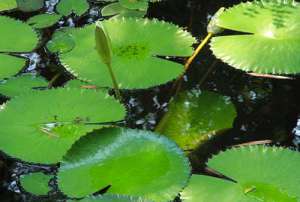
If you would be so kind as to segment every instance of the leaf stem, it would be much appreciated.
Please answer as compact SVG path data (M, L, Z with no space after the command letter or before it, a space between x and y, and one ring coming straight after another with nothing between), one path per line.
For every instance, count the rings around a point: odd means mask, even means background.
M117 81L114 73L112 67L111 63L106 63L107 67L108 67L109 73L111 77L115 93L118 100L120 101L122 100L120 90L119 90Z

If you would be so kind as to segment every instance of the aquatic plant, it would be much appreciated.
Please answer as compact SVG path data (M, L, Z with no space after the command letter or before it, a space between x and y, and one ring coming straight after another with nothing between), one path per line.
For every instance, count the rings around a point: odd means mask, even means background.
M104 196L91 197L87 197L81 200L78 201L80 202L153 202L151 201L140 198L132 197L128 196L118 195L105 194ZM70 200L67 202L71 202L74 201L74 200ZM77 201L79 200L76 200Z
M106 122L110 122L119 121L123 119L125 115L125 111L124 107L112 98L108 97L105 93L97 91L92 91L77 89L55 89L44 91L36 91L22 94L6 103L0 114L0 146L1 150L13 157L29 162L50 164L59 162L64 155L79 138L92 130L102 128ZM89 123L99 123L97 124L87 124Z
M105 26L111 39L113 52L112 63L113 70L117 80L119 88L131 89L138 88L147 88L165 83L178 77L183 71L183 65L163 59L158 58L155 56L189 56L193 50L191 46L195 41L192 36L175 25L161 21L144 19L124 19L114 19L103 21L104 26ZM95 39L94 34L96 25L92 24L80 29L76 28L67 30L75 41L75 47L69 52L60 54L60 60L67 70L80 79L85 80L102 87L112 87L111 78L107 70L105 63L101 62L95 49ZM154 42L160 37L160 43ZM145 75L152 75L145 79Z
M50 179L54 176L50 175L47 175L43 173L39 172L35 172L37 173L32 173L20 176L20 183L23 188L27 192L36 195L40 196L42 195L46 196L51 189L50 190L49 184L48 186Z
M213 157L208 162L209 167L234 180L233 181L201 175L193 175L189 185L181 194L181 196L184 202L195 202L206 201L204 202L223 201L264 201L269 202L273 201L288 202L295 202L300 200L300 196L298 184L300 179L294 176L299 174L300 156L298 152L283 148L278 147L256 146L246 146L227 150Z
M57 12L62 15L67 16L73 13L79 16L83 14L89 9L89 5L87 1L88 0L61 0L56 7Z
M62 16L58 14L49 14L48 13L44 14L36 15L28 19L27 22L30 25L35 28L40 29L46 28L51 26L57 23Z
M146 131L121 128L106 128L80 139L67 154L64 158L59 169L58 176L58 185L61 191L68 196L80 198L109 186L107 193L131 195L132 196L138 196L158 202L161 202L173 200L178 193L186 184L190 173L190 169L188 160L180 149L173 142L162 136L159 136L154 133Z
M109 4L101 9L101 12L102 16L106 17L110 17L112 16L115 18L130 17L134 18L135 17L140 18L146 15L146 11L148 10L143 10L129 9L125 7L124 7L118 2L113 3Z
M270 1L260 0L262 1L244 2L239 4L228 9L220 15L217 21L217 25L222 28L235 31L242 33L228 36L217 36L212 39L211 44L211 49L216 57L236 68L241 70L267 74L295 74L300 72L300 60L298 56L300 52L299 40L300 26L300 7L298 3L294 1Z
M9 10L17 8L17 4L16 0L4 0L0 1L0 12L3 11Z
M18 9L24 12L30 12L38 10L42 8L43 8L44 4L44 0L15 0L17 4Z
M190 151L221 131L232 127L233 122L236 116L236 111L234 106L229 99L229 98L215 93L206 91L193 90L183 92L177 95L169 104L168 111L157 126L155 131L168 137L176 142L183 150Z

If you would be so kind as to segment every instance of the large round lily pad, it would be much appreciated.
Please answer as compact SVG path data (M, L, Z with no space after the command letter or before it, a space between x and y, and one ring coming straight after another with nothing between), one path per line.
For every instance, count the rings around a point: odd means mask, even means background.
M26 63L26 59L9 55L5 54L0 54L0 79L7 78L8 78L16 74L24 67ZM1 29L0 31L1 33ZM1 43L0 45L1 47Z
M0 84L0 93L8 97L12 97L17 96L23 93L27 93L32 91L35 88L40 88L40 87L44 88L48 86L48 82L44 79L42 77L38 77L30 74L25 74L20 76L14 77L9 78L11 79L1 81Z
M77 142L64 158L58 173L58 185L62 192L71 197L82 197L100 190L111 185L107 193L118 194L123 194L133 196L137 196L152 200L156 202L172 201L178 193L185 185L189 177L190 170L188 160L180 149L172 142L166 138L147 131L117 128L108 128L84 137Z
M112 19L103 22L111 38L113 52L112 67L120 88L146 88L165 83L178 77L183 71L183 65L173 62L155 57L156 55L167 56L189 56L193 51L191 45L196 41L191 35L173 24L155 20L124 18L122 19ZM73 74L81 79L88 80L92 83L107 87L112 87L111 79L107 67L100 59L95 48L95 25L93 24L80 29L76 28L69 31L76 43L75 47L72 51L60 55L60 59L63 65Z
M125 111L124 107L112 98L99 91L74 89L55 89L57 90L36 91L21 95L9 101L5 107L0 113L0 149L9 155L29 162L42 163L57 163L77 139L96 128L101 128L103 125L87 124L85 123L97 123L118 121L123 119L125 115Z
M193 149L210 138L215 135L220 131L226 129L231 128L236 115L236 111L234 106L229 97L223 96L213 92L195 90L183 92L177 95L173 101L169 104L168 111L160 122L156 129L156 131L172 139L183 149L188 151Z
M220 15L218 20L217 25L223 28L246 33L243 35L240 34L236 35L213 37L211 44L211 49L218 59L219 58L230 65L238 69L260 73L285 74L294 74L300 72L300 58L298 57L300 53L300 8L299 4L293 1L256 1L252 2L245 2L228 9Z
M208 161L208 166L213 169L236 181L237 183L231 181L205 176L192 177L190 184L186 190L182 192L183 201L190 202L198 202L202 201L209 202L213 202L217 200L221 202L233 201L258 202L262 201L267 202L296 202L300 201L300 187L298 186L300 182L299 174L300 158L300 153L298 152L287 149L275 147L257 146L249 146L247 147L243 147L231 149L220 153Z
M29 52L33 50L37 45L38 41L38 37L34 30L28 25L27 24L17 20L4 16L0 16L0 23L1 27L0 32L0 52ZM19 35L22 34L21 36Z

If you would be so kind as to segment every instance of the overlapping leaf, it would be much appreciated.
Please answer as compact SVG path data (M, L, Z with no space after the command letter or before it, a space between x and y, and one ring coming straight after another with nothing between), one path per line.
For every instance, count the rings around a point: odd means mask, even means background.
M61 15L55 14L49 14L45 13L47 14L42 14L34 16L27 20L27 23L33 27L36 28L40 29L49 27L53 25L58 22L61 17Z
M26 60L26 59L9 55L5 54L0 54L0 79L7 78L8 78L16 74L25 66Z
M298 56L300 53L300 7L298 3L289 1L268 1L262 0L260 1L248 2L242 3L227 10L220 15L217 24L223 28L246 33L247 34L241 35L221 36L212 38L211 47L214 54L223 61L236 68L247 71L251 71L259 73L286 74L294 74L300 72L300 59Z
M21 185L26 191L35 195L47 195L50 190L49 183L50 179L54 176L48 175L46 175L42 173L30 173L32 174L23 175L21 176L20 181Z
M92 90L70 89L55 89L57 90L37 91L23 94L11 100L0 113L0 149L9 155L29 162L42 163L55 163L59 161L65 153L77 139L96 128L101 128L103 125L87 124L85 123L98 123L118 121L123 119L125 115L125 111L124 107L112 98L101 92Z
M155 20L141 19L124 19L112 19L103 22L110 36L112 43L113 54L112 63L113 70L120 87L123 88L146 88L165 83L179 76L183 70L183 66L177 63L155 57L156 55L167 56L189 56L193 50L191 46L195 41L192 36L178 27L172 24ZM76 47L71 51L60 55L60 59L64 66L72 73L82 79L88 80L92 83L96 83L100 86L111 86L111 79L104 63L100 61L95 48L95 24L79 29L69 30L76 43Z
M58 175L58 184L62 192L71 197L82 197L100 190L110 185L107 193L118 194L123 194L133 196L138 196L158 202L171 201L185 185L190 173L189 165L188 161L181 150L172 142L162 136L158 136L150 132L129 129L113 128L108 128L94 133L83 138L73 146L66 156L60 167Z
M67 16L71 14L72 13L74 13L79 16L83 14L88 10L89 6L87 0L61 0L58 4L56 8L58 13L62 15Z
M174 140L182 149L187 150L195 149L200 144L204 142L210 137L214 135L219 131L223 129L231 128L236 115L236 111L234 106L231 102L229 98L212 92L192 90L193 91L187 91L180 94L173 100L171 102L168 108L168 111L161 121L156 130L158 132Z
M189 202L199 202L203 201L208 202L214 202L217 198L219 202L236 201L245 201L284 202L300 202L300 187L299 189L300 178L296 177L300 174L299 168L300 164L300 156L299 152L289 150L284 148L260 146L250 146L248 147L234 148L221 153L209 160L208 166L229 177L238 182L236 183L231 181L205 176L193 176L189 186L182 194L184 201ZM219 190L213 193L213 190Z

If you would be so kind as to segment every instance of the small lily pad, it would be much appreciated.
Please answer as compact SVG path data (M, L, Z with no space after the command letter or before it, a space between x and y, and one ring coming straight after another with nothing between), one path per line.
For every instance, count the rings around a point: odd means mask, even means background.
M27 20L27 23L33 27L39 29L46 28L51 26L58 22L61 17L61 15L55 14L42 14L34 16Z
M42 87L46 87L48 86L48 82L44 79L41 77L37 77L33 75L29 74L25 74L20 76L14 77L9 78L11 79L5 80L0 82L0 93L6 96L10 97L14 97L24 93L27 93L33 90L34 90L34 88Z
M1 0L0 3L0 11L4 11L13 9L17 8L17 5L16 0Z
M151 202L153 201L146 200L139 198L127 196L122 195L118 195L106 194L102 196L92 197L87 197L79 201L80 202ZM69 201L67 202L72 202L70 201Z
M242 70L265 74L271 73L274 74L295 74L300 72L300 60L299 56L300 52L300 5L294 1L255 1L251 2L244 2L228 9L220 15L216 24L222 28L246 33L235 35L214 37L211 42L211 48L216 57L236 68Z
M146 14L146 10L141 10L129 9L125 7L124 7L118 2L114 3L113 3L106 5L108 6L103 7L101 11L102 16L112 16L120 18L125 17L132 17L141 18L145 16Z
M216 135L220 131L226 129L231 128L237 113L229 97L223 96L216 93L205 91L194 90L190 91L186 91L179 94L169 104L168 111L160 122L155 132L165 135L176 142L182 149L189 151L193 149L210 138L210 137Z
M178 77L183 71L183 65L163 59L154 57L158 55L165 56L189 56L193 51L192 44L196 41L192 36L175 25L161 21L144 19L122 18L124 19L111 19L103 22L108 32L112 42L113 55L112 62L112 67L120 88L132 89L137 88L148 88L157 85L163 84ZM75 76L82 80L86 80L93 84L104 87L112 87L111 78L105 64L100 60L95 47L95 25L93 24L80 29L76 28L70 29L70 33L74 39L76 44L75 48L71 51L60 55L60 60L65 67L69 71ZM149 75L146 79L144 75ZM159 38L159 44L157 41Z
M278 147L256 146L246 146L248 147L233 148L220 153L208 161L208 166L211 168L236 181L236 183L231 181L205 176L192 177L190 184L182 193L183 201L190 202L196 202L200 201L211 202L217 201L221 202L234 201L249 201L258 202L262 201L267 202L296 202L300 201L300 187L299 189L300 178L296 177L300 174L299 168L300 164L300 153L298 152L283 148ZM211 190L218 190L217 192Z
M76 89L63 89L58 89L30 92L19 96L9 101L0 113L0 149L12 157L18 158L24 161L49 164L53 163L57 163L70 148L74 142L87 133L95 129L103 127L102 123L117 121L122 120L125 115L125 108L115 100L104 93L99 91ZM99 123L97 124L87 124L89 123Z
M16 0L18 7L19 10L26 12L30 12L38 10L42 8L43 8L44 4L44 0Z
M66 53L72 50L75 46L75 42L72 36L66 31L68 29L62 29L55 32L52 38L47 44L46 46L49 51L53 53Z
M87 1L85 0L61 0L58 4L56 8L57 12L62 15L67 16L73 13L79 16L83 14L89 9L89 5Z
M38 196L43 195L47 195L50 190L51 190L48 184L49 184L50 179L54 176L48 175L46 175L42 173L30 173L32 174L22 175L20 178L20 182L22 187L28 192Z
M1 26L0 33L0 52L30 52L36 47L39 40L37 35L33 29L28 25L20 21L4 16L0 16L0 22ZM22 33L22 35L19 34Z
M184 155L182 151L172 142L166 138L147 131L117 128L106 128L80 139L67 154L61 164L58 175L58 184L61 191L65 194L72 197L82 197L100 190L111 185L107 193L116 194L122 194L140 197L158 202L172 201L180 190L185 186L188 179L190 171L188 159Z
M0 79L7 78L8 78L16 74L24 67L26 63L26 59L9 55L4 54L0 54Z

